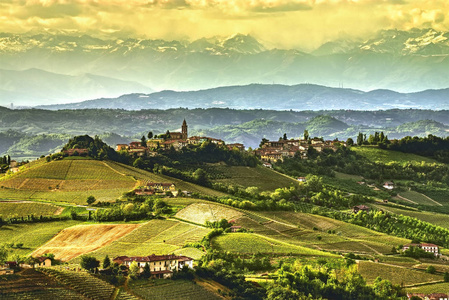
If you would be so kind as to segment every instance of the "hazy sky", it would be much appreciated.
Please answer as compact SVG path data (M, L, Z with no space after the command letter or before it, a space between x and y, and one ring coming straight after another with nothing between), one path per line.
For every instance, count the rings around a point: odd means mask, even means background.
M449 1L444 0L277 0L98 0L0 0L0 32L22 32L39 29L54 29L77 30L88 33L151 38L177 39L182 38L193 39L218 35L224 36L238 33L251 34L268 46L277 47L313 48L325 41L350 35L362 36L371 32L387 28L409 29L415 27L432 27L439 30L447 30L449 26Z

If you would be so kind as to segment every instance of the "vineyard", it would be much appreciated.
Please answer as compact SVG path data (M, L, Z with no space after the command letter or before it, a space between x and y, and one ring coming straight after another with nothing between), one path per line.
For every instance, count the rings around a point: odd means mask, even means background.
M119 172L111 167L111 163L107 162L91 160L63 160L39 164L24 170L15 175L3 179L0 183L0 198L7 199L42 199L53 201L76 203L85 203L86 198L90 195L92 195L101 201L108 201L117 199L124 193L136 186L137 182L134 178L125 174Z
M30 202L24 202L4 201L0 201L0 216L5 217L25 217L31 215L37 216L43 215L41 216L54 215L62 211L62 208L57 206L44 203Z
M222 205L217 204L199 203L194 203L189 205L177 213L175 217L182 219L192 222L200 224L205 224L206 221L218 221L224 218L229 221L238 218L244 214L239 211Z
M212 181L226 184L227 185L236 185L246 187L254 186L259 188L262 191L272 191L278 188L287 187L298 182L292 178L291 178L264 167L257 167L253 168L251 167L237 166L215 165L209 165L204 168L210 177L212 177Z
M379 161L384 163L395 162L404 163L408 163L412 161L417 162L436 163L436 161L430 158L425 157L414 154L408 153L398 152L400 151L385 150L373 147L352 147L351 150L356 152L356 153L365 157L372 161Z
M222 298L192 281L182 280L165 280L152 280L151 281L145 280L132 281L128 284L131 291L140 297L147 300L157 300L161 299L186 300L190 299L193 300L205 300L222 299Z
M72 259L80 255L94 251L109 244L114 241L124 236L139 227L139 224L101 224L97 225L80 225L67 228L63 230L51 240L32 253L33 256L40 256L46 253L53 253L56 259L67 261Z
M370 285L379 275L384 279L390 280L393 284L404 285L416 284L428 282L439 281L443 279L441 275L437 275L429 274L423 271L414 270L406 268L393 266L382 264L365 261L361 261L358 265L358 270L365 279Z
M181 249L186 243L200 241L210 230L210 229L177 221L165 220L151 220L120 239L116 240L109 245L99 249L91 254L102 260L106 254L110 257L114 257L123 255L134 256L143 256L153 254L168 254L176 251L179 254L188 252L197 256L202 253L195 250L189 250L190 248Z
M77 271L79 272L64 270L60 270L53 268L40 268L39 270L55 280L60 283L69 287L78 293L89 299L104 300L110 300L115 290L114 286L83 271Z
M276 240L252 234L242 233L233 233L220 236L213 239L213 247L220 250L243 254L262 253L276 256L281 255L287 255L291 254L295 255L316 256L335 256L332 254L300 246L290 244Z
M79 222L70 220L71 221L59 221L39 223L23 224L11 224L0 226L0 241L3 243L11 244L23 243L23 247L11 249L11 254L28 255L34 250L47 242L65 228L79 224Z

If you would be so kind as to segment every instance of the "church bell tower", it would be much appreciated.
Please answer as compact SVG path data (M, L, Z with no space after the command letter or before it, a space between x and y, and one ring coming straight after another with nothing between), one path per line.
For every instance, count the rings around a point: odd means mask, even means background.
M188 138L187 124L185 118L182 124L182 139L185 140Z

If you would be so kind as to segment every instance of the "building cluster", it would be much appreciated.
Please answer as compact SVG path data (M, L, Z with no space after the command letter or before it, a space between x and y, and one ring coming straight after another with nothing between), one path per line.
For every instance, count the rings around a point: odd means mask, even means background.
M428 243L421 243L419 244L408 244L403 246L402 251L404 251L409 249L412 247L419 248L425 251L425 252L432 253L436 256L440 256L439 247L439 246L434 244Z
M131 155L135 157L154 156L158 153L154 150L163 149L167 150L172 149L178 151L190 145L200 145L205 142L209 142L218 145L225 145L229 150L236 149L244 152L244 145L239 143L229 144L225 144L223 140L210 137L204 137L196 136L188 137L188 127L186 121L184 120L181 128L181 132L172 132L168 131L165 135L160 135L163 137L155 137L145 141L144 145L140 142L132 142L129 144L119 144L115 147L117 151L126 151Z
M414 296L415 298L418 297L419 299L428 300L449 300L449 293L433 293L429 294L419 293L407 293L407 299L412 299Z
M262 161L269 162L275 162L279 160L283 161L282 160L286 157L292 157L299 153L300 157L304 159L307 159L308 148L312 148L319 152L323 151L325 149L331 149L335 151L337 150L337 146L342 144L346 146L344 142L332 141L324 141L321 139L315 139L317 138L309 140L295 140L293 139L289 140L269 141L264 141L259 149L254 151L257 156L261 158Z
M174 183L159 183L149 182L144 186L134 190L135 195L165 195L169 192L174 193L172 194L177 194L177 192L176 187Z
M140 273L142 273L146 264L148 264L150 272L152 277L159 278L168 278L172 276L174 271L179 271L185 266L193 269L193 259L189 257L184 256L168 255L157 255L153 254L149 256L140 257L136 257L120 256L113 259L113 262L118 264L123 265L129 268L133 262L136 262L138 267L140 268Z

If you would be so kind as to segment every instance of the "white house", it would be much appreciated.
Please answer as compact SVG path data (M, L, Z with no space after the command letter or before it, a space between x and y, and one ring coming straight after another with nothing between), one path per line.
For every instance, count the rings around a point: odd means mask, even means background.
M385 189L389 189L390 190L394 189L394 183L392 182L385 182L383 186Z

